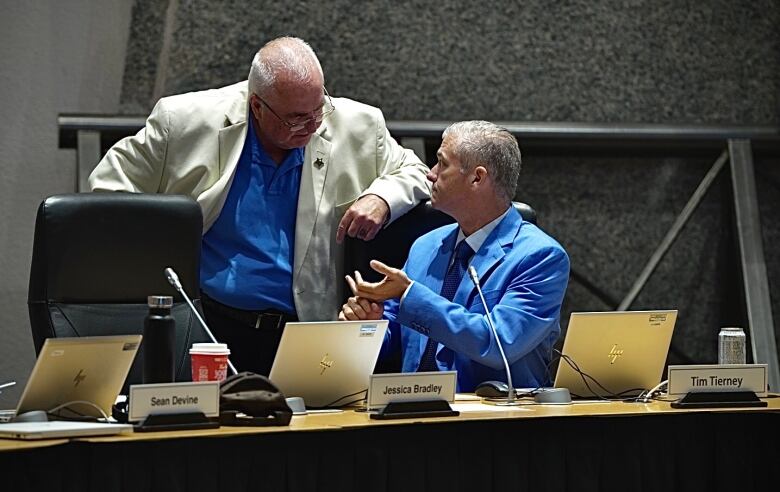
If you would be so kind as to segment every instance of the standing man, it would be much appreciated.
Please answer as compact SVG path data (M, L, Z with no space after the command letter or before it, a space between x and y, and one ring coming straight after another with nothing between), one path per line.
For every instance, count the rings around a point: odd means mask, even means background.
M231 359L237 368L268 375L285 322L293 320L328 320L336 318L343 291L343 240L346 235L370 241L383 225L397 218L430 194L425 179L427 169L412 151L400 147L388 133L381 110L347 99L330 97L325 88L322 67L310 46L298 38L282 37L269 42L255 55L247 81L216 89L161 98L139 133L112 146L88 179L92 190L179 194L187 195L198 201L205 216L201 272L202 301L206 318L217 338L232 350Z
M355 294L342 308L340 319L379 319L383 314L391 323L383 352L401 350L403 372L457 370L457 391L472 392L478 383L488 380L506 380L505 369L477 291L467 272L468 265L475 268L480 279L489 313L505 351L515 386L538 387L548 383L547 369L553 344L558 339L560 310L569 276L569 261L566 253L557 242L534 225L524 221L512 205L521 163L521 155L516 139L506 130L484 120L454 123L444 131L437 163L428 174L432 187L432 205L455 218L457 223L437 229L419 238L412 246L403 271L374 260L370 266L386 277L378 283L365 283L358 272L347 280Z

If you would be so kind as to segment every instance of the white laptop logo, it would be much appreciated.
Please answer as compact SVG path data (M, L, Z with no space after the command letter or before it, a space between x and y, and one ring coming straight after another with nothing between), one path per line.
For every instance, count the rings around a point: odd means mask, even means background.
M623 350L617 348L617 344L613 344L613 345L608 355L611 361L610 364L614 364L619 357L623 355Z
M332 360L328 360L328 353L326 353L323 357L319 363L319 364L322 369L320 375L323 375L326 369L330 368L333 365L334 361Z

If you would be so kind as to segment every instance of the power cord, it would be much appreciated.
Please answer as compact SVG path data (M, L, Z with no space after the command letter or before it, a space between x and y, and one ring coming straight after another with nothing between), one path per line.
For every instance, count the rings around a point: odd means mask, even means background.
M668 379L663 381L662 381L657 385L648 391L641 393L637 396L635 401L644 403L648 403L652 400L656 399L655 394L660 392L661 388L665 387L668 383Z
M69 418L58 413L61 410L66 410L76 415L76 419L82 419L86 418L93 419L94 417L86 415L71 408L67 408L72 405L79 404L91 406L97 410L105 421L108 422L109 418L102 408L93 402L82 400L74 400L56 406L46 411L47 414L58 418Z
M365 400L367 396L368 389L364 389L354 393L343 396L327 404L320 407L316 407L316 409L339 408L353 404ZM341 401L354 396L362 394L362 393L366 393L366 396L353 400L343 403L338 403ZM314 406L310 408L315 408Z
M553 363L563 361L582 378L583 382L593 396L604 401L610 401L616 399L623 399L627 393L640 392L640 397L644 390L643 388L632 388L619 393L615 393L606 388L596 379L579 368L578 364L569 356L564 354L559 349L551 349L557 356L552 357L545 368L546 383L553 381L551 370ZM535 388L526 392L515 395L520 398L525 397L533 397L541 390L545 387L542 383ZM607 396L603 396L596 391L591 385L589 380L601 389ZM579 398L588 398L584 395L572 394L572 396ZM497 398L490 400L499 400Z
M556 349L552 350L559 355L559 359L565 361L569 366L573 370L581 377L583 382L592 395L596 397L600 400L606 401L616 399L624 399L628 393L640 392L637 398L644 392L644 388L631 388L618 393L613 392L600 383L597 379L581 370L575 361L569 356ZM589 379L591 381L607 395L605 397L595 391L588 381ZM573 394L572 396L584 398L587 396Z
M590 385L588 378L592 381L608 395L616 396L615 394L606 388L593 377L581 370L576 362L569 356L564 354L558 350L554 349L555 352L559 354L559 358L568 364L570 368L574 370L581 378L583 382L592 395L601 400L605 400L609 399L596 392ZM584 398L584 395L571 395L577 397Z

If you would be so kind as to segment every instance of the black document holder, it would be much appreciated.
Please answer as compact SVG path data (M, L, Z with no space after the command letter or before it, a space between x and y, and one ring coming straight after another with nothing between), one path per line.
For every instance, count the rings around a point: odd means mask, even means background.
M207 429L220 428L219 422L208 418L201 412L191 412L193 413L171 414L153 414L149 415L140 423L134 426L134 432L150 432L176 430Z
M671 403L672 408L686 409L695 408L717 408L740 407L767 407L767 402L760 400L753 391L746 391L744 392L691 392L681 399Z
M370 414L370 419L383 420L409 418L444 417L451 416L458 416L459 412L452 409L447 401L443 400L432 400L430 401L392 402L389 403L377 413Z

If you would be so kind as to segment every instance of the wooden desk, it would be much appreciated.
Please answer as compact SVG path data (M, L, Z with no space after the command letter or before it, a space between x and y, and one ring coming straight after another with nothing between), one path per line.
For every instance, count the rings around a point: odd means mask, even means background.
M517 407L497 407L473 401L456 402L460 417L382 421L371 420L366 413L350 412L295 416L289 427L251 428L226 427L199 431L145 433L47 443L24 443L0 441L0 478L4 490L158 490L171 491L318 490L358 491L471 490L775 490L773 467L780 462L780 398L769 398L769 408L693 410L673 410L667 402L635 403L588 403L568 405L537 405L530 403Z
M45 447L56 446L66 444L70 441L67 439L52 439L32 441L28 441L8 439L0 439L0 453L13 451L28 450Z

